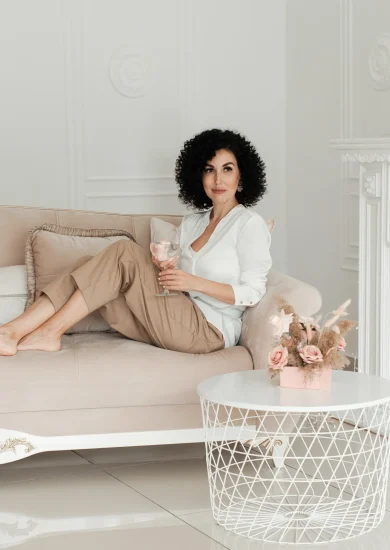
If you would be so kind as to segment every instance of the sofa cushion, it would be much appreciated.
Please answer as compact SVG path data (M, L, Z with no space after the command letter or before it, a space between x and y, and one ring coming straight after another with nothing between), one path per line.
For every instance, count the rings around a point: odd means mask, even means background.
M31 229L26 244L27 289L28 293L26 308L30 306L38 297L42 289L57 277L75 265L76 261L85 256L94 256L111 244L121 239L134 239L130 233L121 229L95 229L87 230L60 226L53 224L44 224ZM70 329L67 333L111 330L99 311L95 311L86 317Z
M167 350L131 340L117 333L68 334L62 338L62 349L58 352L31 351L19 352L13 357L0 357L0 377L7 384L0 384L0 413L85 408L167 405L199 403L199 398L196 391L197 385L204 379L221 373L253 369L250 353L243 347L237 346L206 354L190 354Z

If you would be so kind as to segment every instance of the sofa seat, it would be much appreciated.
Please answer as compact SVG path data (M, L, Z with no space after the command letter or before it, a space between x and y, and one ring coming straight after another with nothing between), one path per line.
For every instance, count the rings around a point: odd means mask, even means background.
M62 349L58 352L29 351L19 352L14 357L0 357L0 369L2 381L0 385L0 414L7 413L80 409L165 406L199 404L199 398L196 392L197 385L206 378L223 373L254 369L250 353L241 345L206 354L190 354L167 350L130 340L117 333L86 333L62 336Z

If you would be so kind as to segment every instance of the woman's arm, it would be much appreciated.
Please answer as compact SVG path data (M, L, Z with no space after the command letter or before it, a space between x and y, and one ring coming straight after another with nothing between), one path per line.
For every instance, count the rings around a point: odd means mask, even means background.
M258 216L254 216L248 220L238 237L237 248L237 252L241 268L240 282L235 285L220 283L198 277L196 290L221 301L233 305L254 306L260 301L266 291L266 282L267 276L272 264L269 248L271 239L270 233L266 224L262 218Z
M234 293L233 288L230 284L220 283L202 278L200 277L196 277L197 281L196 288L192 290L200 292L216 299L232 305L235 303L235 297Z
M248 306L255 306L266 292L266 278L272 262L269 250L270 242L270 233L263 219L257 216L250 219L243 228L238 238L237 251L241 268L241 273L239 283L234 285L216 282L179 270L169 269L160 273L159 279L162 285L169 290L190 291L199 292L231 305Z
M237 251L241 269L240 279L238 283L232 285L235 297L234 305L254 306L259 302L266 292L266 283L268 273L272 265L272 261L270 253L271 235L266 223L261 216L255 215L250 218L243 227L238 237L237 246Z
M162 286L168 290L185 292L191 291L195 291L203 293L223 302L230 304L234 304L234 294L232 286L229 284L220 283L196 276L179 269L165 269L159 273L159 281Z

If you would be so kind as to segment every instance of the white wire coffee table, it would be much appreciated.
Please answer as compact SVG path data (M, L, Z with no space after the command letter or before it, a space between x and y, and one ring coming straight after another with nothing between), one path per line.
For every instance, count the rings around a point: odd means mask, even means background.
M197 388L201 400L206 440L206 452L212 512L217 523L230 531L253 539L276 542L312 544L333 542L358 536L378 526L384 517L389 464L390 381L364 374L338 371L334 371L332 388L328 390L298 390L282 388L263 371L246 371L217 376L203 381ZM271 459L272 448L287 441L285 467L276 470Z

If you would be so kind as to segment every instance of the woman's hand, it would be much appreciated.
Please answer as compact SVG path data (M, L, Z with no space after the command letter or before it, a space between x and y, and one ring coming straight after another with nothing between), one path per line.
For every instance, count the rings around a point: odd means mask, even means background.
M159 275L159 283L166 289L170 291L179 291L183 292L188 291L192 291L196 290L196 284L199 278L180 269L166 269L161 271Z

